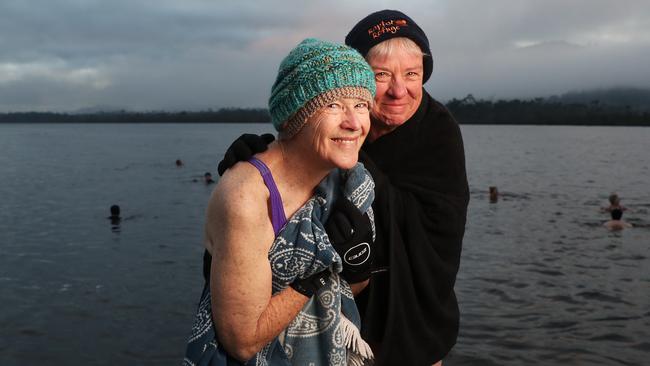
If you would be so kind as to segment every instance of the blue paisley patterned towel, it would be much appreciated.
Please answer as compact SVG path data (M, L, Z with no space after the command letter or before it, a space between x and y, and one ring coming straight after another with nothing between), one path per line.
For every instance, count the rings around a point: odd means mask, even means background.
M362 365L372 358L372 351L359 335L360 317L350 287L339 275L342 269L341 259L330 243L324 229L333 202L343 197L347 198L363 212L367 212L374 227L374 217L371 206L374 196L374 183L362 164L358 163L353 169L347 171L333 170L318 186L313 197L291 217L272 245L269 254L272 273L273 295L281 291L298 278L305 278L326 269L332 270L329 282L310 300L285 330L283 346L277 338L262 349L245 365ZM209 286L206 285L199 304L191 337L188 342L184 365L242 365L227 356L216 340L211 316Z

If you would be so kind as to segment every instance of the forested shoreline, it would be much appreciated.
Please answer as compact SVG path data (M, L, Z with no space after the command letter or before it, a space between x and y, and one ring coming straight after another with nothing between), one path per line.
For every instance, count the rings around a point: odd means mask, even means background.
M555 102L539 98L528 100L500 100L495 102L484 100L475 100L471 95L461 100L453 99L445 104L458 121L462 124L495 124L518 125L600 125L623 126L650 126L650 111L628 105L618 105L606 104L595 100L588 103L569 103Z
M537 98L526 100L517 99L496 101L476 99L471 95L461 99L452 99L445 104L461 124L549 125L599 125L622 126L650 126L650 107L637 104L609 103L598 100L593 100L586 102L567 102L559 98ZM196 111L179 111L171 112L165 111L135 112L122 110L118 111L87 113L26 112L0 113L0 123L261 123L270 121L268 110L261 108L223 108L218 110Z
M253 108L224 108L216 111L187 111L169 112L163 111L141 112L121 111L86 113L29 112L0 113L0 123L256 123L270 121L267 109Z

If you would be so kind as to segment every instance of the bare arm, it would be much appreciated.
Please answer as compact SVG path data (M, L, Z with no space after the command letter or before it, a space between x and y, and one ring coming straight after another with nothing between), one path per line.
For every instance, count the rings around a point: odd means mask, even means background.
M228 353L239 360L246 361L252 357L265 345L275 338L292 321L308 300L308 298L289 287L272 297L272 274L268 258L268 251L274 239L274 234L268 215L267 202L268 194L252 182L236 181L226 174L215 191L208 207L206 224L207 240L211 243L213 250L211 285L213 317L219 339Z

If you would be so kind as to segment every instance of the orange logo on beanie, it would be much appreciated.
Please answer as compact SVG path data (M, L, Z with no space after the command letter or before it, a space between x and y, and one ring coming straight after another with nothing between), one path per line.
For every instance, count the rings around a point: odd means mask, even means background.
M379 37L386 33L394 34L399 31L400 28L408 26L408 22L404 19L398 19L392 20L382 21L368 29L368 34L374 39Z

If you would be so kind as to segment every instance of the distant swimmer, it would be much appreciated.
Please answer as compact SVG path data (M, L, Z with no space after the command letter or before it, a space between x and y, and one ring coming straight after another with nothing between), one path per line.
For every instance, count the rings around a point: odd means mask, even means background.
M120 215L120 207L117 205L113 205L110 207L110 211L111 215L108 218L111 220L117 220L117 221L121 220Z
M208 185L216 182L212 179L212 176L210 172L206 172L204 175L204 181L206 185Z
M121 220L120 213L120 207L117 205L113 205L110 207L110 211L111 215L107 218L111 221L112 229L112 231L119 232L119 228Z
M496 186L490 186L489 189L489 199L490 203L496 203L498 200L499 194L498 190Z
M633 225L622 220L623 210L616 208L611 211L611 216L612 220L606 222L604 225L608 230L613 231L618 231L622 230L626 228L631 228Z
M184 165L182 161L183 160L177 159L175 163L177 167L182 167Z
M620 202L620 198L616 193L612 193L608 198L610 205L607 207L601 209L602 211L607 212L611 212L615 210L625 211L628 209L627 208L621 205Z

